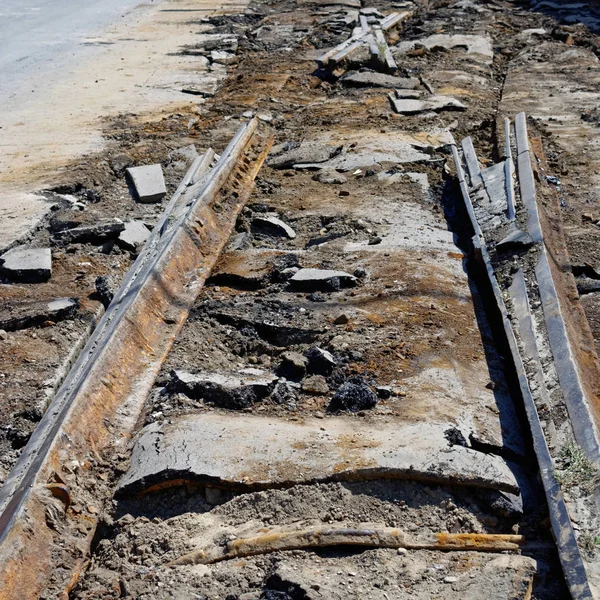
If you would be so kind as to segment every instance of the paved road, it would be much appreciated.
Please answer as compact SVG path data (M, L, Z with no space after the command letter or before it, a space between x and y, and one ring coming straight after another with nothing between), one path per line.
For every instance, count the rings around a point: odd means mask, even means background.
M70 62L79 59L93 48L86 45L86 38L100 35L110 24L122 20L129 10L139 4L139 0L0 0L0 99L6 110L25 91L29 93L52 76L53 70L67 66ZM9 106L4 105L10 99Z

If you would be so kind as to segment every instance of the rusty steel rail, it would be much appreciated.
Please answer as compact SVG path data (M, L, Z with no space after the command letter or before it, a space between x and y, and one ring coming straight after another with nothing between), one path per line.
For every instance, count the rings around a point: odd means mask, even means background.
M270 149L272 138L258 131L258 121L254 119L240 128L212 171L207 170L214 155L210 152L195 162L170 202L162 218L48 409L0 492L0 599L37 598L52 577L63 583L64 597L76 582L91 542L104 498L96 498L94 492L103 490L97 471L103 448L121 446L133 428L139 412L165 358L232 231L238 214L249 197L255 178ZM58 500L62 504L63 514L59 526L53 523L51 516ZM90 497L94 498L85 517L68 509L74 504L90 505ZM61 538L61 550L57 552L55 547L57 532ZM85 524L86 533L82 541L81 527Z
M509 313L488 249L488 245L473 203L472 192L469 188L456 142L452 141L451 148L463 199L474 233L472 240L474 249L485 269L502 325L519 386L549 510L550 523L567 585L573 600L590 600L595 597L591 590L588 574L578 545L569 510L555 472L555 466L542 425L525 365L526 361L539 362L533 334L523 271L519 271L509 291L511 299L518 304L516 316ZM525 117L523 112L515 118L515 133L519 158L517 168L522 208L528 217L527 229L533 240L540 242L540 257L536 271L538 282L545 278L545 285L557 293L548 267L541 278L539 264L547 264L546 251L538 212ZM577 440L592 457L597 457L597 448L590 440L595 440L595 428L590 417L584 410L583 392L578 393L579 403L576 407L569 405L568 396L569 388L561 382L561 387L569 408L569 416ZM506 220L514 223L515 214L514 199L512 193L512 159L509 153L506 163L510 165L504 169L506 184L504 191L507 201ZM464 161L471 178L479 168L470 138L462 143ZM571 355L565 333L563 345L558 351L553 349L554 365ZM524 351L520 350L515 331L523 337L525 332L530 334L530 340ZM559 310L554 315L564 330L564 323ZM507 124L506 148L510 148L510 128ZM543 304L545 294L540 285L540 295ZM479 184L472 182L474 189ZM545 385L540 378L541 388Z

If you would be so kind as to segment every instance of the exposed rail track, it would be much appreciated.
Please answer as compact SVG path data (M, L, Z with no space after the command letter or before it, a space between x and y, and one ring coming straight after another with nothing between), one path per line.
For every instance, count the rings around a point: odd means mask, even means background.
M598 598L599 570L586 549L583 529L598 526L598 407L586 384L587 370L595 368L592 333L568 315L574 281L558 269L562 254L546 213L551 194L536 168L543 159L542 144L528 133L524 112L495 128L497 165L479 159L470 136L457 145L447 128L429 128L425 134L364 121L366 107L388 101L377 87L360 98L342 134L323 129L303 116L295 126L307 136L300 144L280 144L271 151L270 129L255 118L242 126L220 157L210 150L196 159L0 492L0 598L198 597L249 600L321 598ZM314 57L324 79L334 79L363 61L388 73L399 69L385 34L411 18L413 11L383 15L368 8L355 18L356 28L334 48ZM408 114L446 102L421 75L401 79L391 106ZM339 118L340 107L321 99L322 119Z

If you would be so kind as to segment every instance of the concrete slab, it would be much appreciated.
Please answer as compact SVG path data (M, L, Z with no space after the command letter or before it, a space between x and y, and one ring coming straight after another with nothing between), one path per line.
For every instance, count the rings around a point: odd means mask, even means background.
M161 165L156 164L129 168L127 174L134 188L138 200L142 203L156 203L161 201L166 194L166 188Z
M499 456L481 453L461 446L450 446L443 432L449 427L444 423L421 423L405 424L397 422L380 423L375 426L362 422L358 433L355 419L338 417L325 419L307 418L300 422L243 414L232 415L213 412L175 417L164 423L152 423L143 429L134 446L130 468L118 485L119 492L135 492L168 481L184 479L208 482L230 488L267 488L314 481L389 478L404 478L454 485L467 485L518 493L518 484L508 464Z
M52 270L52 261L50 248L28 248L24 246L18 246L7 252L0 257L1 267L2 272L10 279L14 281L33 283L46 281L51 278Z

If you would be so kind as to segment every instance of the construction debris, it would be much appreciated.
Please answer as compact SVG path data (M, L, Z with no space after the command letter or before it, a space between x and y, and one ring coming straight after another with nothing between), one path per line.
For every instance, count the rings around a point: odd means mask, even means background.
M163 175L161 164L150 165L127 168L126 173L134 189L137 200L142 203L156 203L161 201L165 196L167 192Z

